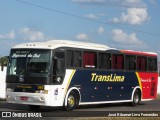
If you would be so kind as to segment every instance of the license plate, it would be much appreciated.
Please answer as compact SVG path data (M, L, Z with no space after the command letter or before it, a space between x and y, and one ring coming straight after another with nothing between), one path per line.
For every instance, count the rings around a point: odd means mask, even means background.
M21 98L20 96L20 100L27 101L28 99L28 97L26 97L22 96Z

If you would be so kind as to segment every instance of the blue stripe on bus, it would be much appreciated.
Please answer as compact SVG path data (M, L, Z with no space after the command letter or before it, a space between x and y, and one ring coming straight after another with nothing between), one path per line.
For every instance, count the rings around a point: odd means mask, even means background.
M73 87L74 86L79 86L80 88L81 98L81 102L89 102L106 101L125 100L130 100L132 95L132 90L133 92L134 87L139 86L138 80L135 72L109 71L82 70L76 70L76 71L73 77L69 86L69 88Z

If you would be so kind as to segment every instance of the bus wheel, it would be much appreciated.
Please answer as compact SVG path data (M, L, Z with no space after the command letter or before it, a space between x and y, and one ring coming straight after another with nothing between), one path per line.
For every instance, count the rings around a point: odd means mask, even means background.
M38 110L40 109L40 106L38 105L29 105L29 109L31 110L35 110L33 111Z
M137 89L134 93L132 103L133 107L134 106L138 105L140 101L140 93Z
M73 110L77 105L78 101L77 96L75 92L71 91L68 96L67 99L67 105L65 106L64 104L64 110L69 111Z

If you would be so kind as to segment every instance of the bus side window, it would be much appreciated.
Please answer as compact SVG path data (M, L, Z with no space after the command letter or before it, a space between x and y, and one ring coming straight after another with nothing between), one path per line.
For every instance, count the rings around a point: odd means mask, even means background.
M56 75L60 75L64 74L65 70L65 66L64 57L64 53L62 52L56 52L55 54L54 61L55 63L54 64Z
M66 57L66 61L67 65L65 66L70 67L81 67L81 52L79 51L74 51L68 50L67 53Z
M136 63L135 65L136 61L136 57L132 55L126 55L125 58L125 70L136 70Z
M53 80L54 84L56 82L61 83L64 76L65 70L65 65L64 56L65 56L63 52L55 52L55 55L53 59L53 78L54 82Z
M115 53L112 57L112 69L123 70L124 68L124 55L115 55Z
M84 52L83 55L83 67L88 68L96 68L97 67L96 62L97 62L97 58L96 53L92 52Z
M148 71L157 71L157 58L153 58L151 57L149 58L148 59L148 65L147 63L148 67Z
M82 56L80 51L74 51L74 59L73 57L74 61L73 59L74 67L81 67L81 62L82 64L81 60L82 62L82 57L80 56Z
M99 60L99 68L102 69L111 69L111 55L106 53L99 53L99 58L98 56Z
M144 57L138 56L137 59L137 70L142 71L146 71L147 69L147 61L146 57Z
M73 51L69 50L67 51L66 60L66 66L69 67L73 67L73 59L74 55L73 57Z

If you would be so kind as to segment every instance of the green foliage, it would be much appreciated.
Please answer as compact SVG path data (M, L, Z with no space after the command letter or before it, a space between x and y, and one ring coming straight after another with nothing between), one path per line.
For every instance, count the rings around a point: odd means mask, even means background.
M0 66L7 66L8 62L8 57L6 56L2 57L0 57Z

